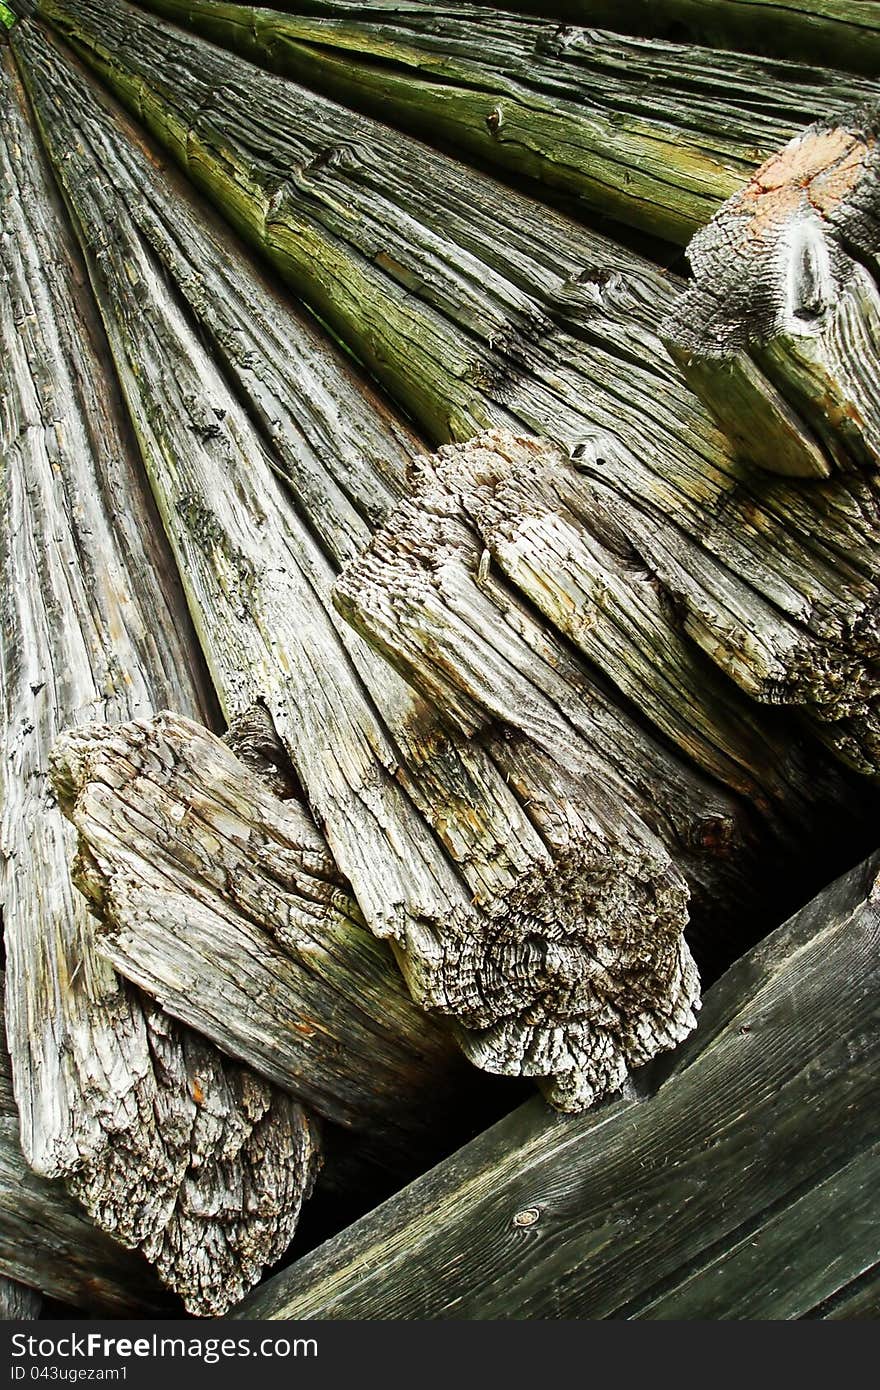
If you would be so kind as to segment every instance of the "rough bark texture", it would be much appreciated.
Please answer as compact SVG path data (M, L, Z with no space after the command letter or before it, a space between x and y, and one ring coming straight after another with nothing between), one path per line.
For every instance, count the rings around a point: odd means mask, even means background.
M880 15L877 4L867 0L506 0L507 7L580 23L609 26L624 32L716 45L748 53L764 53L807 62L828 64L875 78L880 67Z
M668 327L670 342L686 373L741 450L770 470L810 475L828 475L832 466L877 468L880 463L880 298L875 278L880 254L880 148L877 141L880 106L847 122L815 124L767 161L694 239L688 251L697 281L677 305Z
M477 744L444 729L437 716L337 615L330 597L336 566L272 472L282 467L296 479L308 473L308 454L288 466L272 445L279 418L263 414L271 373L253 400L232 389L205 345L201 315L211 324L219 284L208 269L218 248L175 196L172 215L180 241L171 257L203 266L196 299L192 263L172 288L158 270L153 213L140 211L144 182L159 197L149 166L89 106L86 92L40 41L19 37L17 51L25 58L43 129L90 255L93 279L161 511L187 585L195 620L228 716L264 701L372 931L391 940L415 999L456 1019L467 1054L490 1070L545 1078L555 1102L575 1109L622 1081L626 1066L672 1044L692 1027L697 975L681 936L688 890L662 843L627 803L626 791L601 762L573 776L524 737L497 730ZM386 458L403 448L329 358L317 400L345 398L349 454L378 436ZM636 1010L619 1023L613 998L618 984L604 981L592 955L592 938L606 933L622 942L625 971L646 954L644 985ZM247 271L238 268L235 295L247 301ZM297 401L303 398L295 370L284 388ZM719 797L689 776L705 806ZM83 100L75 142L70 131L71 112ZM263 303L257 326L272 322L272 305ZM296 344L300 333L292 316L285 329ZM320 361L307 339L303 363ZM378 492L375 476L354 490ZM232 263L220 252L222 275L232 275ZM212 331L226 333L220 307Z
M153 1271L141 1255L123 1248L95 1225L60 1182L40 1178L27 1165L20 1149L18 1114L13 1093L11 1067L5 1046L0 1043L0 1277L102 1316L175 1315L179 1305L161 1287Z
M0 328L2 332L3 592L2 716L7 750L4 772L2 892L7 960L8 1029L25 1156L40 1175L62 1176L96 1221L125 1244L140 1246L194 1310L219 1311L243 1292L288 1245L314 1163L311 1135L296 1104L172 1023L125 984L96 952L89 911L70 883L66 865L74 844L46 780L49 751L65 724L137 716L169 704L194 714L205 707L197 682L188 672L186 612L164 575L168 557L152 539L154 521L83 286L83 272L40 163L19 87L3 52L3 137L0 146Z
M546 436L577 452L580 466L675 605L684 629L745 691L761 700L804 707L842 757L871 772L880 766L874 723L851 727L839 721L862 718L878 693L877 477L833 478L810 489L764 476L737 458L685 385L657 334L677 298L675 284L637 257L412 141L112 0L42 0L43 11L175 155L192 177L362 358L435 439L468 438L486 426L503 425Z
M100 918L98 945L121 972L159 1000L163 1007L335 1123L361 1132L362 1145L397 1168L412 1169L407 1151L438 1125L438 1109L448 1108L451 1040L411 1002L389 948L368 933L349 889L299 800L279 798L218 739L192 722L166 712L149 720L113 727L93 726L64 735L52 754L52 778L61 807L79 833L74 879Z
M873 85L825 67L816 69L571 27L474 7L391 2L362 6L347 0L312 0L263 9L211 0L150 0L143 6L247 57L351 106L500 167L531 176L582 200L585 206L663 238L683 244L744 181L759 160L816 117L877 92Z
M9 1321L32 1320L39 1317L42 1300L41 1294L36 1290L4 1277L0 1275L0 1321Z
M616 1101L587 1117L559 1119L535 1102L519 1110L357 1224L265 1284L234 1313L241 1318L451 1318L784 1319L831 1315L835 1296L854 1299L860 1280L878 1264L877 1229L871 1201L880 1162L880 1118L873 1100L880 1042L880 856L876 856L831 887L737 964L706 996L699 1029L673 1060L659 1063L642 1097Z

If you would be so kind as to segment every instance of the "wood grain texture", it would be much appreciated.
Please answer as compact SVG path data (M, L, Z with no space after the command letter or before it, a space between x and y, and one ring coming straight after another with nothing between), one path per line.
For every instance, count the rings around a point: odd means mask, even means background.
M64 1178L95 1220L124 1244L140 1247L194 1310L216 1312L235 1300L288 1245L314 1164L313 1137L296 1104L173 1023L123 982L96 951L89 911L70 883L67 862L75 844L46 781L49 752L64 725L135 716L165 704L193 713L206 710L206 699L186 653L192 630L170 578L167 554L154 536L155 518L126 427L98 323L84 289L84 271L39 157L20 88L4 53L2 77L3 138L0 144L0 330L2 334L3 595L2 714L5 741L2 885L7 960L7 1019L24 1153L39 1175Z
M268 9L209 0L148 0L144 7L349 106L489 164L533 177L578 199L587 208L680 244L688 240L749 175L758 161L820 115L868 98L876 87L825 66L814 69L586 29L462 5L380 3L365 7L348 0L293 0Z
M164 1008L333 1122L360 1133L361 1146L392 1167L412 1172L412 1150L422 1147L449 1107L456 1075L451 1038L410 1001L391 951L366 931L359 909L308 814L297 799L281 800L218 739L193 722L167 712L149 719L117 726L90 726L65 734L52 752L52 780L62 809L79 834L74 879L99 917L98 946L121 973L158 999Z
M626 791L598 760L573 776L526 737L495 731L482 743L455 734L338 616L330 598L336 567L326 547L347 554L355 525L366 540L370 532L351 507L341 536L333 536L332 515L313 523L304 484L311 451L296 459L303 428L288 436L275 413L267 430L266 397L279 375L259 345L264 324L295 345L300 333L293 318L279 334L276 308L249 289L247 271L221 255L214 275L216 245L176 196L171 207L144 159L89 108L86 93L46 47L18 39L46 138L89 250L94 281L160 508L188 587L196 623L229 716L262 701L269 710L318 819L374 933L391 939L415 999L454 1018L467 1054L488 1070L543 1078L556 1102L576 1109L621 1082L626 1065L676 1041L692 1026L697 976L681 934L686 917L686 886L662 842L629 806ZM606 921L639 953L654 927L653 976L626 1022L624 1050L614 1040L614 1009L595 1000L590 934ZM349 433L332 473L382 430L382 420L330 359L324 363L307 337L305 359L324 379L304 414L315 416L325 398L351 406L332 415ZM260 387L254 394L233 390L204 346L204 331L229 342L230 308L249 298L259 306L256 334L243 313L233 327ZM285 416L297 415L303 383L288 346ZM361 462L348 485L350 497L380 494L380 480ZM386 433L376 455L400 458L403 435ZM177 243L151 229L164 198L163 223L175 219ZM291 476L304 506L295 509L275 473ZM173 291L156 271L158 255L177 269ZM106 226L112 217L114 247L106 254ZM159 203L144 213L144 186ZM69 123L78 105L76 149ZM325 421L325 457L333 452Z
M686 374L742 450L769 470L824 476L835 466L875 468L880 464L880 396L876 380L880 363L880 295L875 278L880 254L880 105L849 119L816 123L771 157L695 237L688 251L696 281L677 305L669 323L669 341ZM740 389L730 390L731 376L741 382Z
M874 78L880 68L880 7L875 0L506 0L507 7L583 24L606 26L629 33L714 45L752 54L765 54L812 63L827 63Z
M657 335L679 294L675 283L634 255L423 146L118 2L42 0L42 10L173 153L197 183L395 395L434 440L465 439L492 425L547 436L570 450L667 596L687 634L749 694L764 702L792 704L819 721L840 755L875 774L878 766L875 728L845 728L878 696L877 477L834 477L809 488L765 475L737 457L682 379Z
M0 1275L0 1321L9 1321L32 1320L39 1317L42 1300L41 1294L36 1290Z
M616 1101L583 1118L554 1118L537 1103L526 1105L372 1214L268 1282L234 1313L242 1318L758 1318L789 1319L807 1316L877 1267L878 1235L866 1194L876 1188L880 1131L872 1097L878 1057L879 855L831 887L735 966L706 996L699 1029L673 1060L660 1063L643 1097Z
M5 1284L12 1283L32 1295L34 1290L102 1317L173 1316L179 1309L177 1301L162 1288L156 1276L141 1254L127 1250L94 1224L80 1204L70 1196L61 1182L40 1177L27 1165L19 1144L19 1120L13 1092L11 1065L5 1046L0 1042L0 1276Z

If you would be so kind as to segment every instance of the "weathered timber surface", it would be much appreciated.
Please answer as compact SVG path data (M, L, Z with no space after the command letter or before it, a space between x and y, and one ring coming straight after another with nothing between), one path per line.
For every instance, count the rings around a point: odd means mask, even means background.
M878 477L829 478L809 488L761 474L735 454L686 385L657 335L677 299L677 286L642 260L440 154L114 0L42 0L41 10L160 139L241 231L264 251L290 283L354 349L435 440L465 439L490 425L545 435L577 453L579 465L674 604L685 631L748 693L763 701L797 705L819 720L840 754L867 771L878 771L874 729L844 728L839 721L871 719L878 688Z
M619 688L690 760L748 799L760 818L784 817L796 839L818 803L844 800L849 789L817 778L818 764L802 757L789 731L754 705L698 655L671 619L663 597L589 481L562 449L548 442L495 430L463 444L445 446L415 471L416 489L389 518L367 551L344 571L334 593L342 612L398 665L412 683L443 705L469 734L504 709L508 723L533 730L542 746L553 735L541 729L535 694L529 702L525 678L552 701L564 687L565 655L559 651L548 664L523 660L519 694L499 673L515 648L511 626L524 636L523 621L502 598L508 583L599 669L612 672Z
M629 806L625 790L599 765L572 775L524 738L498 733L484 747L454 734L336 613L330 596L336 568L274 474L279 462L266 437L206 349L198 312L186 314L135 214L145 187L157 185L143 159L89 109L87 93L41 38L19 31L15 49L25 63L44 134L89 253L93 281L160 509L187 586L201 640L228 716L264 702L372 931L392 940L415 999L456 1019L467 1053L489 1070L543 1077L557 1103L576 1108L621 1083L627 1067L676 1042L692 1027L698 979L681 934L686 917L687 886L660 840ZM597 991L591 939L603 930L643 962L643 992L633 1012L618 1015ZM344 392L346 426L360 451L382 423L338 369L326 368L321 400ZM214 244L176 196L171 205L179 258L199 256L207 298ZM386 430L382 436L385 453L403 449ZM75 138L70 124L75 103L83 101ZM224 275L233 275L234 261L220 255Z
M688 240L751 174L754 165L816 117L877 94L875 85L826 68L814 69L554 24L474 7L386 2L366 8L349 0L313 0L265 9L206 0L150 0L145 6L248 58L348 105L501 167L536 178L582 200L587 207L679 244Z
M102 1316L174 1315L178 1304L162 1289L155 1274L140 1254L125 1249L96 1226L60 1182L39 1177L28 1167L20 1148L18 1114L13 1093L10 1060L4 1044L0 1043L0 1269L5 1297L9 1299L9 1283L24 1289L24 1296L32 1296L34 1290ZM9 1316L30 1316L23 1312ZM4 1032L0 1021L0 1040Z
M121 981L96 950L87 905L70 884L67 864L75 844L46 780L49 752L65 724L143 715L166 704L196 714L207 704L186 656L191 632L182 603L163 575L170 571L166 552L153 540L154 516L108 369L99 325L83 288L84 272L38 154L21 93L4 49L2 74L3 136L0 146L0 331L2 335L3 597L2 714L5 741L2 880L7 972L8 1029L24 1152L38 1174L63 1178L96 1221L126 1245L139 1246L195 1311L219 1311L241 1294L288 1246L314 1165L313 1136L297 1104L179 1027Z
M877 1266L878 1234L873 1198L880 1169L880 1119L873 1098L880 1047L880 854L843 877L732 968L706 995L699 1029L672 1060L658 1063L644 1098L618 1100L580 1119L552 1117L539 1103L529 1103L371 1214L261 1287L234 1314L244 1318L461 1318L791 1319L809 1315Z
M875 78L880 68L880 5L873 0L504 0L508 7L582 24L606 26L629 33L714 45L753 54L758 53L835 66Z
M438 1125L437 1110L450 1106L450 1038L412 1003L388 946L373 938L314 824L297 800L281 800L214 735L181 716L165 713L133 724L81 728L62 737L52 755L52 778L61 807L79 833L74 879L100 917L98 945L121 972L159 1000L162 1006L335 1123L364 1133L364 1145L390 1165L412 1172L409 1151Z
M32 1320L38 1318L42 1304L42 1295L37 1291L0 1275L0 1321Z
M875 105L848 120L815 124L767 161L692 241L688 254L697 280L677 304L668 327L670 345L692 384L745 455L772 471L823 476L834 466L877 468L880 463L880 300L876 279L880 249L880 150L878 130L880 88L876 88Z

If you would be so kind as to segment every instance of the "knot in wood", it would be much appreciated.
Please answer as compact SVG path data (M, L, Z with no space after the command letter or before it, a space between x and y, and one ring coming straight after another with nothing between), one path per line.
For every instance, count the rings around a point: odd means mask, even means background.
M526 1228L531 1227L538 1223L540 1216L540 1210L536 1207L531 1207L520 1210L513 1217L513 1225L520 1228Z

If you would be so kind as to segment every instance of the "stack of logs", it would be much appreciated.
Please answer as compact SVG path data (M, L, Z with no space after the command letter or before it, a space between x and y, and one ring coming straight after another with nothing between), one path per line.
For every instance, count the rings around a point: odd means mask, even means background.
M171 1289L191 1313L217 1315L235 1305L288 1248L312 1186L343 1209L401 1186L512 1102L498 1076L535 1078L552 1107L581 1113L694 1030L701 988L831 878L874 848L880 762L880 145L880 91L861 71L880 46L880 22L854 40L845 21L792 10L786 61L731 51L776 31L693 30L724 49L643 36L722 5L543 5L555 21L472 6L310 0L275 12L212 0L45 0L23 6L0 54L0 273L4 788L1 868L11 1086L0 1075L0 1266L12 1315L28 1315L30 1289L105 1313L166 1310ZM636 37L558 23L574 13L595 24L616 13ZM691 237L689 286L667 268Z

